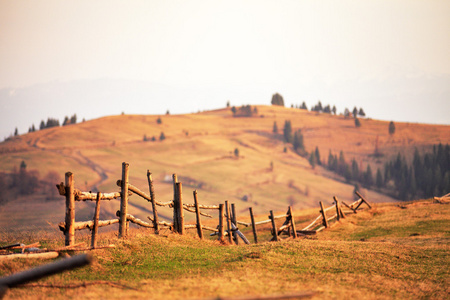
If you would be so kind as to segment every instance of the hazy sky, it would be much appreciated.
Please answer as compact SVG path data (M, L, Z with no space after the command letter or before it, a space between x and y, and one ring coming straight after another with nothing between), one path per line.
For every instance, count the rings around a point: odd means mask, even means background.
M272 93L281 92L288 105L305 101L310 105L320 100L324 103L335 104L340 112L345 107L362 106L372 118L450 124L450 1L421 0L345 1L210 1L99 1L95 0L83 1L41 1L0 0L0 90L8 90L9 97L0 98L1 118L9 118L9 124L1 123L0 138L17 126L28 126L32 123L27 120L26 125L19 124L12 105L16 91L40 84L102 79L129 80L165 86L186 95L185 99L175 96L171 99L154 99L144 111L160 113L166 109L179 113L185 113L224 106L228 99L235 105L248 104L269 104ZM29 101L37 120L52 117L45 109L45 99L33 99L31 94L25 101ZM105 110L103 114L118 113L124 109L118 101L109 103L111 110ZM63 110L63 101L58 117L73 113ZM186 106L186 99L193 99L195 106ZM407 104L417 108L409 110L400 109ZM428 110L419 109L426 102ZM143 110L129 108L130 113Z

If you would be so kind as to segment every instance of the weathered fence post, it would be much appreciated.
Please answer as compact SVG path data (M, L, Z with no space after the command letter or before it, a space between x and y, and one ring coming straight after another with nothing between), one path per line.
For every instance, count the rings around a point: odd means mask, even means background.
M328 228L328 220L327 220L325 211L323 205L323 204L320 200L320 205L321 209L320 211L322 215L323 219L323 225L326 227L324 228Z
M129 172L129 164L123 161L122 166L122 170L121 193L120 213L119 228L119 232L118 237L121 238L125 238L127 234L127 216L128 194Z
M237 228L237 223L236 212L235 205L233 202L231 205L232 222ZM236 230L233 230L233 239L237 245L239 244L238 237Z
M224 217L224 204L219 204L219 229L218 227L219 233L219 240L220 242L224 242L224 223L223 225Z
M249 207L249 211L251 219L253 235L254 236L254 240L256 244L258 243L257 238L257 234L256 227L254 219L253 210L252 212L252 207Z
M97 194L96 203L95 212L93 220L94 224L93 225L91 241L91 248L93 248L93 249L97 247L97 243L98 227L99 218L100 210L100 202L101 194L99 191Z
M231 245L232 241L232 234L230 221L231 219L230 213L231 215L230 203L229 205L228 201L225 201L226 212L227 226L229 242Z
M152 204L153 216L154 216L153 221L154 230L155 234L159 234L159 229L158 216L156 206L156 198L155 196L153 183L151 173L148 169L147 171L147 175L149 187L150 196Z
M355 191L355 194L361 198L362 202L365 202L370 209L372 208L368 201L357 191ZM359 208L359 205L358 206Z
M73 245L75 240L75 206L74 183L74 175L70 172L65 173L65 190L66 204L65 227L65 246Z
M184 224L184 212L183 208L182 191L182 184L181 182L177 182L176 184L177 190L177 212L178 232L179 234L183 235L185 231Z
M196 212L197 228L197 232L200 239L203 239L203 234L201 220L200 212L199 207L197 194L197 190L194 190L193 193L194 201Z
M293 230L293 237L294 239L297 238L297 233L295 223L294 217L293 215L291 206L289 206L289 208L288 213L290 218L292 230Z
M340 221L340 216L341 216L339 208L339 202L336 196L333 197L333 198L335 202L336 214L337 221Z
M278 235L277 229L276 226L275 219L273 213L273 209L272 211L271 209L269 218L271 219L272 227L273 232L274 240L277 241L279 240Z
M178 181L177 178L177 174L173 174L172 176L173 180L173 188L174 192L173 199L173 232L179 232L178 217L178 206L177 202L178 200L177 191L177 187L176 185Z
M339 222L340 218L345 218L345 214L343 212L339 201L337 197L336 196L332 197L334 198L336 206L337 219Z

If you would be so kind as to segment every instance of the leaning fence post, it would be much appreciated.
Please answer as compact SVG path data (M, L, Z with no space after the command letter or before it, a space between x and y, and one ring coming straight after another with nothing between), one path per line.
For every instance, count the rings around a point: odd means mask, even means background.
M127 234L127 214L128 194L129 168L129 164L123 161L122 166L122 170L121 193L120 213L119 228L119 232L118 237L121 238L125 238Z
M149 187L150 196L152 204L153 216L154 216L153 220L154 230L155 234L159 234L159 229L158 216L156 206L156 202L153 183L152 178L152 174L148 169L147 171L147 175Z
M231 205L232 222L237 228L237 223L236 212L235 205L233 202ZM239 244L238 237L236 230L233 230L233 239L237 245Z
M97 194L95 212L93 222L94 222L92 231L91 244L91 248L96 248L97 244L98 227L100 208L100 202L101 194L99 191Z
M289 206L289 211L288 213L290 217L292 230L293 230L293 237L294 239L297 238L297 233L295 223L294 217L293 215L291 206Z
M366 204L370 209L372 208L368 201L357 191L355 191L355 194L360 197L362 201L366 203Z
M182 235L183 235L185 230L184 225L184 214L182 196L182 186L181 182L177 182L176 184L177 190L177 197L178 197L177 201L178 225L178 233Z
M65 227L65 246L73 245L75 241L75 207L74 184L74 175L70 172L65 173L65 188L66 204Z
M226 217L227 222L227 226L229 242L231 245L232 241L232 234L230 220L231 215L230 217L231 212L230 205L227 200L226 202L225 200Z
M328 222L326 216L325 210L324 209L323 204L320 200L320 205L321 209L320 211L322 215L323 219L323 225L326 227L324 228L328 228Z
M224 223L223 225L224 217L224 204L219 204L219 229L218 227L219 233L219 240L220 242L224 242Z
M273 210L270 211L270 215L269 218L271 219L272 225L272 227L274 239L276 241L280 240L278 238L278 234L276 226L275 219L273 214Z
M249 207L250 217L251 217L252 229L254 237L255 244L257 244L258 243L257 238L257 234L256 227L254 219L253 210L252 212L252 207Z
M197 232L199 236L200 239L203 239L203 234L201 220L200 212L199 207L197 194L197 190L194 190L193 193L195 207L196 211L197 227Z

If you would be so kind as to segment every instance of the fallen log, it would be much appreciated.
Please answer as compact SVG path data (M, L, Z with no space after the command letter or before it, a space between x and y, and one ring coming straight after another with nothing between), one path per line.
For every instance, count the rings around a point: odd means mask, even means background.
M34 258L43 259L48 259L55 258L59 256L59 253L55 251L50 251L52 252L31 253L20 253L5 255L0 255L0 261L2 260L6 260L20 258L30 259ZM1 283L1 278L0 281Z
M5 277L0 278L0 287L5 286L11 288L32 281L68 270L70 270L90 264L92 261L92 257L86 254L82 254L73 257L61 260L48 264L44 265L28 270Z

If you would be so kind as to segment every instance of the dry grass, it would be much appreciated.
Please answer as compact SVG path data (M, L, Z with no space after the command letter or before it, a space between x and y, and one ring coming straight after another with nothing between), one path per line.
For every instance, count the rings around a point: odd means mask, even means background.
M388 121L362 120L362 128L354 128L352 119L272 106L257 106L261 117L247 118L233 118L229 109L219 110L196 114L161 116L163 124L157 124L156 120L159 116L126 115L106 117L74 125L48 129L24 135L4 143L0 143L0 171L9 172L25 159L29 170L37 169L43 177L51 170L57 171L63 180L64 172L74 172L76 188L90 191L94 186L105 192L118 191L115 181L121 177L121 164L124 160L130 163L130 182L145 191L148 189L146 175L147 168L153 173L157 198L164 202L172 199L172 185L164 181L165 176L175 173L193 179L202 186L185 186L185 202L192 202L192 189L198 189L200 202L204 204L217 204L227 200L234 202L245 218L247 207L252 206L256 214L267 214L269 210L280 209L292 205L297 209L316 207L319 201L331 203L334 195L345 201L351 202L353 186L331 178L329 173L320 167L312 169L305 159L292 152L288 145L287 153L282 152L285 146L280 135L276 136L272 132L273 123L277 122L280 133L285 120L291 120L294 129L302 129L307 150L312 151L318 145L322 158L327 158L329 149L336 154L343 150L348 161L355 157L364 167L369 162L374 171L399 150L410 156L415 148L424 149L439 142L450 143L450 126L397 123L395 136L388 135ZM393 202L393 199L373 191L367 191L366 196L373 202ZM0 212L0 226L8 230L21 225L13 220L3 222L6 209ZM143 142L143 136L158 138L162 130L167 138L164 142ZM385 157L375 158L370 156L374 151L377 135L379 142L379 148ZM135 206L132 213L144 220L149 213ZM109 204L104 207L105 214L114 215L118 205ZM100 180L99 169L109 177L104 181ZM237 160L233 154L235 148L240 149L240 156ZM142 207L147 203L130 199ZM170 211L161 211L163 215L170 218ZM77 216L85 218L90 216L87 212ZM250 201L243 201L244 196L250 197ZM53 210L50 205L42 210ZM275 169L270 170L271 161ZM8 205L15 206L15 200Z
M130 287L130 289L99 285L70 289L36 287L18 288L8 291L6 299L56 298L93 299L106 296L110 298L196 299L228 296L286 294L303 291L313 291L317 293L314 299L339 299L346 298L379 299L414 299L425 298L444 299L450 295L449 257L450 235L450 206L436 204L422 205L417 204L404 209L394 205L376 205L374 209L349 216L340 224L311 238L244 246L223 246L214 241L200 241L192 236L164 235L156 236L145 230L133 230L128 240L117 240L113 233L103 234L102 243L115 243L117 248L94 251L95 261L90 267L45 279L42 283L59 285L106 280ZM4 275L40 264L44 262L18 260L1 264L0 272ZM78 240L88 241L88 236ZM297 215L302 218L300 210Z

